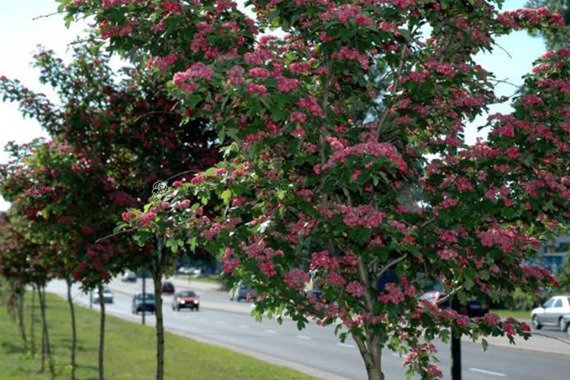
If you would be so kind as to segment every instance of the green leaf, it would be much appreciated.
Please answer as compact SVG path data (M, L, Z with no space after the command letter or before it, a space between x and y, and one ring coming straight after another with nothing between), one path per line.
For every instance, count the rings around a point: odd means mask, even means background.
M227 189L221 193L220 197L224 202L224 204L229 205L232 195L232 191L229 189Z

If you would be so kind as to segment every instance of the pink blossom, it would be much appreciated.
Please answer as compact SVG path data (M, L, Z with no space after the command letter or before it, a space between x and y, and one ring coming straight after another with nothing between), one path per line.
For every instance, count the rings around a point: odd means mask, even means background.
M284 76L280 76L276 78L277 82L277 87L280 92L287 93L292 91L298 88L299 86L299 82L297 79L282 77Z
M360 297L364 296L365 292L365 289L363 285L358 281L352 281L347 284L345 288L346 292L354 297L360 298Z
M140 225L143 227L145 227L151 224L154 219L156 218L156 214L155 213L150 211L151 212L144 213L140 216L139 221Z
M246 88L247 88L247 92L251 95L258 95L263 96L267 94L267 89L264 85L252 83L247 83Z
M304 288L305 284L309 282L309 276L305 271L295 268L286 273L284 277L284 282L291 288L295 290L301 290Z

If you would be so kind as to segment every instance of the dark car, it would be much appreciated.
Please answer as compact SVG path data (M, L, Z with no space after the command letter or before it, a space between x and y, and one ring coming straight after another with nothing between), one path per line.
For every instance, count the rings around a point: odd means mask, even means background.
M173 284L170 282L165 282L162 284L161 293L166 294L173 294L175 293L175 289Z
M199 311L200 304L199 297L194 291L182 291L174 294L172 305L172 309L178 311L182 308L189 308L196 311Z
M153 313L156 311L155 298L153 294L147 293L144 294L144 298L142 292L133 296L131 309L133 314L137 314L143 311Z
M484 315L489 312L489 304L475 299L471 299L465 304L460 304L453 308L460 314L465 315L471 317L479 317ZM449 308L450 306L449 300L443 299L446 297L446 293L438 291L430 291L423 294L420 298L432 303L436 303L442 308Z

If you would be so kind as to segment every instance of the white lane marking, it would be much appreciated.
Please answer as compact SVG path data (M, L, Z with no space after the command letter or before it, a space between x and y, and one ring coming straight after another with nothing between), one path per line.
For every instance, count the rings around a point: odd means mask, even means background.
M276 334L276 331L274 330L265 330L265 332L273 334Z
M225 325L226 323L226 321L220 320L216 322L219 324Z
M296 337L300 339L307 340L312 340L312 338L307 336L301 335L297 335Z
M498 372L490 371L482 369L472 367L468 369L473 372L476 372L485 374L499 377L503 377L507 376L506 374Z
M357 348L354 346L349 344L343 343L338 343L339 346L343 347L352 348Z
M245 329L249 329L249 327L245 325L241 324L240 323L239 328Z

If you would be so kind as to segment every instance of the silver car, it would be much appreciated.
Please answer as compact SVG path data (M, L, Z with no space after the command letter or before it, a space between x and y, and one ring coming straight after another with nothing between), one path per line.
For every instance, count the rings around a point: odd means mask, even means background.
M104 303L111 303L111 305L114 301L114 296L112 292L109 288L104 288L103 293L103 299ZM94 292L93 301L95 303L99 303L99 294L97 291L95 294Z
M569 324L569 320L567 317L570 313L570 295L562 295L558 296L554 296L547 301L540 307L536 308L531 311L531 317L533 326L537 329L539 329L543 326L549 326L558 327L561 332L567 331Z

